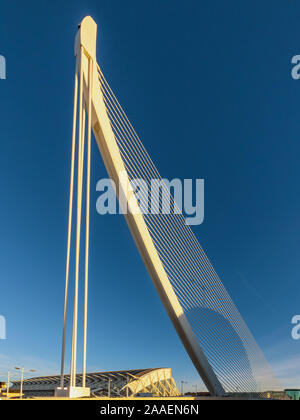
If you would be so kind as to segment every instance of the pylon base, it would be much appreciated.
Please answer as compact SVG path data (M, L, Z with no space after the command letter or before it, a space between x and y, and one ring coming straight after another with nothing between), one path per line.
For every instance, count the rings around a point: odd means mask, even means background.
M55 397L68 398L73 398L71 399L90 397L90 388L76 387L67 387L65 388L57 387L55 391Z

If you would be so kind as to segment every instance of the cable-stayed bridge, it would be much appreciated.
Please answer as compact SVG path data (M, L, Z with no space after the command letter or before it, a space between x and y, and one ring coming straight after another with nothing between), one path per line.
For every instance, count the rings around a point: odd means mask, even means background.
M69 287L69 275L76 158L77 152L76 245L73 324L71 358L70 389L76 389L79 266L80 258L81 218L83 200L83 182L84 170L86 166L86 210L85 233L84 323L82 389L86 388L86 346L88 275L90 189L91 133L93 132L109 176L119 187L117 193L121 206L127 205L128 210L124 215L135 242L156 289L181 340L195 367L209 391L214 395L224 395L229 392L258 392L280 389L279 384L259 347L191 229L188 225L151 159L104 76L97 62L96 55L97 26L91 17L87 17L81 22L75 43L75 52L76 60L70 198L63 339L62 356L61 389L64 388L66 321ZM169 214L142 212L140 206L141 192L138 197L133 186L135 179L143 179L149 186L153 179L160 181L164 193L169 195L172 204Z

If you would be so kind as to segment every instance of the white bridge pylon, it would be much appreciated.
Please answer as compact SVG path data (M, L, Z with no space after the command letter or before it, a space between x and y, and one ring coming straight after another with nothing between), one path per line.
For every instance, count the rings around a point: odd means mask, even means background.
M86 113L88 117L87 132L87 177L86 220L85 282L84 295L84 316L82 388L86 388L86 350L87 316L88 273L89 225L90 158L91 148L91 129L92 129L102 157L109 175L116 185L120 185L121 200L125 198L128 206L128 212L125 216L131 232L145 264L164 305L189 355L207 387L212 394L219 395L224 394L224 390L208 362L200 347L181 306L174 292L151 237L141 212L137 211L138 203L131 187L129 177L123 175L127 173L107 113L102 93L99 85L96 55L97 25L92 18L88 16L81 22L75 42L76 67L75 82L72 151L69 215L68 241L64 319L61 376L61 388L64 389L66 326L69 282L72 212L75 166L77 113L79 117L77 153L77 214L75 276L72 341L71 356L70 388L76 388L77 339L78 321L78 303L80 244L83 176L85 141L85 125ZM77 102L79 102L79 109L77 112ZM135 209L131 213L130 208Z
M81 23L75 41L75 52L76 60L74 106L71 170L68 237L62 351L60 392L65 392L64 375L65 365L66 321L67 317L72 220L76 152L77 150L77 194L75 274L70 379L68 396L87 395L86 382L87 311L88 293L89 222L90 190L91 136L92 130L109 176L119 188L117 192L120 204L126 204L127 211L125 217L133 238L163 304L189 356L207 388L211 394L220 396L226 393L223 383L236 390L235 378L230 368L218 359L218 346L215 338L204 351L199 341L199 320L195 319L196 327L192 326L197 314L193 311L201 308L196 280L190 285L176 286L168 268L168 262L164 261L163 254L155 242L153 234L139 208L138 202L131 184L127 166L114 129L114 122L110 117L104 92L101 83L103 76L96 59L97 25L91 17L85 17ZM248 366L265 366L263 357L254 340L220 281L207 260L201 267L208 272L208 302L203 307L227 322L222 326L215 325L215 336L224 334L222 328L227 331L229 325L234 330L233 341L240 343L246 356L241 364L239 352L231 357L230 342L224 346L224 354L232 359L232 364L236 369L236 376L247 389L252 389L252 370ZM83 199L83 178L86 165L86 198L84 294L84 316L82 386L76 387L79 271L80 255L81 222ZM195 256L203 250L192 242L191 248L185 254L193 253L196 248ZM179 277L184 276L186 263L180 265ZM194 275L198 269L193 261L186 255L187 260L191 261ZM250 379L246 381L240 366L244 367ZM210 361L206 355L210 352L216 354ZM203 331L203 337L210 334L209 327ZM180 261L181 256L177 254L175 262ZM214 288L215 298L209 297ZM87 132L87 146L84 145ZM211 360L215 361L213 369ZM223 375L216 374L215 369ZM172 249L173 254L179 251ZM188 308L184 305L192 303ZM222 376L222 383L218 378ZM79 120L77 125L77 115Z

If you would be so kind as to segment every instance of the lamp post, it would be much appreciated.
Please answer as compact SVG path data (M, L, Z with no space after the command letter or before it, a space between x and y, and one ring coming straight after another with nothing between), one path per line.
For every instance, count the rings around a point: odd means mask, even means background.
M6 397L9 398L9 393L10 383L10 379L12 375L16 375L16 373L9 371L8 370L6 374L6 372L4 373L3 371L3 374L7 375L6 393Z
M185 381L181 381L181 394L183 397L183 385L189 383Z
M23 385L24 373L25 369L24 371L24 366L20 367L15 367L15 369L20 371L21 372L21 376L20 393L20 399L22 399L23 395ZM29 370L26 372L35 372L35 370L33 369Z
M9 396L9 389L10 375L10 371L8 371L8 375L7 386L7 399Z
M24 371L24 367L15 367L15 369L20 371L21 372L21 376L20 391L20 397L22 400L23 390L23 379Z
M197 385L198 384L192 386L196 389L196 397L197 395Z
M111 394L111 384L110 386L111 382L111 380L109 377L108 382L108 398L110 398Z

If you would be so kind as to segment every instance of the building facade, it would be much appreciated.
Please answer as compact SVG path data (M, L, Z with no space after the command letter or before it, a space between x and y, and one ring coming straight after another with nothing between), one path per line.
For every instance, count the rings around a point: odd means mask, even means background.
M171 369L167 368L158 368L156 369L148 369L110 372L92 373L87 374L86 379L86 386L90 388L91 392L91 396L98 397L130 397L139 396L139 394L146 394L154 396L164 396L168 397L180 395L175 382L171 374ZM55 389L60 386L60 376L55 376L40 377L23 380L23 393L25 397L53 397L55 393ZM14 381L11 390L20 390L20 381ZM76 386L81 386L82 379L82 375L78 374L76 377ZM69 387L70 375L65 375L65 387Z

